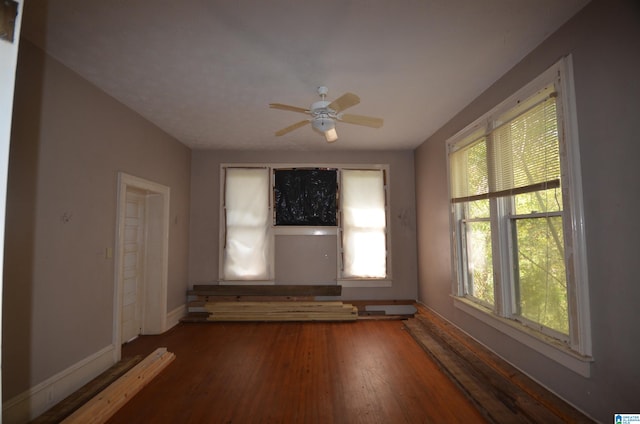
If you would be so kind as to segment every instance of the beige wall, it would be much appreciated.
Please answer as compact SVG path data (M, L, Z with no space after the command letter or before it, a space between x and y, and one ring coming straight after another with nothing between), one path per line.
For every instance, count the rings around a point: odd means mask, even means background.
M416 152L416 175L418 230L419 296L422 301L555 392L600 421L609 422L615 412L640 412L640 331L637 326L640 321L640 286L636 264L640 253L638 238L640 227L637 212L640 208L638 160L640 153L638 114L640 110L640 8L637 2L628 0L595 0L425 142ZM585 213L594 362L590 378L584 378L549 360L454 308L450 297L452 281L448 214L449 208L446 181L445 144L446 140L521 87L569 52L573 55Z
M11 145L6 229L3 316L3 398L9 399L113 343L114 261L105 255L105 248L115 249L117 172L121 171L168 186L171 190L168 285L167 311L184 305L187 278L189 211L190 151L180 143L40 51L24 39L20 47Z
M208 283L218 280L219 231L220 163L272 163L349 164L362 163L390 165L390 217L391 227L393 288L343 288L343 299L416 299L416 253L413 151L381 152L267 152L193 151L192 158L191 226L189 280L190 285ZM276 283L293 283L300 275L300 260L314 261L314 266L308 267L301 283L335 283L336 271L335 259L323 255L335 255L335 237L325 236L309 236L277 239L276 252L280 254L276 261L276 276L283 279ZM296 249L296 256L287 255ZM301 252L306 252L307 256L300 257ZM332 281L326 281L331 275Z

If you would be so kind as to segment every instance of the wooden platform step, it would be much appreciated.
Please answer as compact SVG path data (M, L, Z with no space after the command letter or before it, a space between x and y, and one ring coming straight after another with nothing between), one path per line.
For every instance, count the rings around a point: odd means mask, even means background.
M406 328L418 343L436 362L440 367L460 388L490 422L501 423L507 422L530 423L593 423L588 417L550 392L449 323L426 309L419 308L419 313L412 319L405 321Z
M290 297L313 296L340 296L342 292L342 286L338 285L215 285L194 285L193 289L186 292L190 296L286 296Z
M209 312L208 321L355 321L358 317L357 307L337 301L321 301L319 302L210 302L205 305L205 309Z

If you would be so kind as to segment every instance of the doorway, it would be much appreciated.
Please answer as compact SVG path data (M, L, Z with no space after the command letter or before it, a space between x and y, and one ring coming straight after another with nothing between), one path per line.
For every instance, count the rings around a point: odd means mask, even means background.
M115 349L115 360L119 360L121 355L121 345L141 334L159 334L166 331L166 313L169 217L169 187L123 173L119 173L118 180L117 228L115 255L115 281L113 342Z

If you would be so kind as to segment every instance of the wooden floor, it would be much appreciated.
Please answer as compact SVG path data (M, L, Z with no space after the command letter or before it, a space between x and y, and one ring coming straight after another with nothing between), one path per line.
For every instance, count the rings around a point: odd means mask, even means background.
M109 423L310 423L484 423L484 419L453 383L407 333L401 321L358 321L346 323L227 323L181 324L162 336L142 336L123 347L123 357L151 353L156 347L165 347L176 355L176 359L157 377L112 417Z

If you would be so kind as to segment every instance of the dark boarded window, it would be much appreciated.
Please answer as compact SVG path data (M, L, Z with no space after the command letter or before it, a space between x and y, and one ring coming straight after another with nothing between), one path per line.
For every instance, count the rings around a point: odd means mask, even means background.
M333 169L288 169L286 170L274 170L275 178L274 196L275 200L275 224L282 226L336 226L337 184L337 171Z

